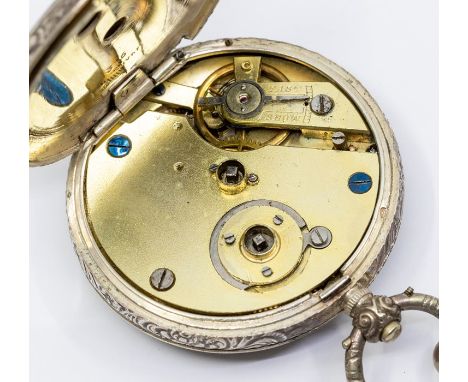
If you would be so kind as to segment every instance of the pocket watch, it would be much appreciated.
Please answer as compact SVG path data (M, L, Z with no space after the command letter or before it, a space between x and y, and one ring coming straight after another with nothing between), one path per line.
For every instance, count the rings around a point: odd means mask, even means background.
M154 338L192 350L222 353L257 351L283 345L315 330L342 312L352 317L353 330L343 342L347 381L364 381L362 354L366 342L391 341L401 333L401 311L417 309L438 317L438 298L408 290L392 297L372 295L368 287L383 266L396 239L402 210L403 174L396 140L380 108L361 84L348 72L319 54L291 44L254 38L222 39L176 48L182 38L193 39L215 7L218 0L56 0L30 35L30 165L39 167L72 155L66 191L70 233L84 274L101 297L122 317ZM434 358L438 366L438 346Z

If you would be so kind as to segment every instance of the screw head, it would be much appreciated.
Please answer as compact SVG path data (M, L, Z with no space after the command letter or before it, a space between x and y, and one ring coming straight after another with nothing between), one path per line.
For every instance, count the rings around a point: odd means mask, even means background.
M344 132L334 132L332 135L332 142L335 149L340 150L346 150L348 149L347 138Z
M334 132L332 135L332 142L336 145L342 145L346 140L346 135L342 132Z
M161 84L158 85L154 87L152 91L154 95L159 96L160 96L164 95L166 90L165 85L161 83Z
M231 233L228 233L223 236L224 240L227 245L233 245L236 240L236 239L235 235Z
M249 173L247 180L250 185L254 185L258 183L259 179L257 174L252 173L250 175Z
M276 225L281 225L283 223L284 219L283 217L279 215L275 215L273 219L273 223Z
M107 150L109 155L116 158L121 158L129 154L132 146L129 138L123 135L115 135L110 138L107 145Z
M329 246L332 240L332 236L331 231L327 228L322 226L318 226L311 229L310 234L310 239L312 247L316 249L323 249Z
M320 94L312 98L310 105L311 109L315 114L320 115L325 115L329 113L330 113L334 106L334 102L332 98L324 94Z
M181 50L177 50L179 51L175 52L174 57L177 58L175 59L179 61L183 59L184 59L185 55L185 52Z
M405 291L404 294L408 296L409 297L411 297L414 293L414 289L412 287L408 287Z
M262 269L262 273L264 277L269 277L273 275L273 272L271 268L267 266L266 266Z
M372 187L372 178L367 174L363 172L357 172L350 177L348 181L348 185L350 189L353 193L359 194L363 194L369 191Z
M215 173L217 171L218 167L218 165L214 163L209 166L209 170L211 173Z
M166 291L173 287L175 280L175 276L173 272L169 269L165 268L158 268L151 274L150 279L151 286L155 289L159 291Z
M377 150L377 145L375 144L373 144L369 146L366 151L370 153L375 153L379 150Z
M400 322L396 321L391 321L393 322L388 323L384 328L381 335L381 340L384 342L390 342L398 338L401 333L402 328Z

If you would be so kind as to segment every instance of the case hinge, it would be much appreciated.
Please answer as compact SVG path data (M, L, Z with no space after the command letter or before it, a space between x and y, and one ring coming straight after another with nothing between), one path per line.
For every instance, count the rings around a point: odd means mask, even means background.
M123 116L127 113L147 94L153 89L154 85L153 79L146 74L143 70L138 68L121 84L113 91L113 100L116 108Z
M112 93L112 98L114 105L114 109L104 116L95 126L93 130L93 136L100 137L120 120L120 118L130 111L134 107L152 90L155 85L154 80L141 69L137 67Z
M115 108L103 117L95 126L92 133L97 137L101 136L113 126L126 114L134 107L157 85L164 81L187 63L187 56L177 51L163 62L149 75L145 73L142 69L138 68L131 73L113 92L112 98L114 103Z

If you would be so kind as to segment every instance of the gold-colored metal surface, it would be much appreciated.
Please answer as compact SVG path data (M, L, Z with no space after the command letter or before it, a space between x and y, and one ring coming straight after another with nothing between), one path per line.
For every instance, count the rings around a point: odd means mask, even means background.
M83 5L83 2L61 2L60 14L73 15L68 25L60 25L61 31L55 30L44 39L40 33L48 22L53 23L57 15L57 6L50 11L50 20L45 18L35 34L35 47L32 53L30 74L30 165L43 165L62 158L74 151L92 126L112 108L111 99L113 90L138 68L147 74L158 66L183 37L193 38L211 13L218 0L192 0L188 2L173 0L93 0Z
M220 260L223 266L232 276L248 286L260 286L273 284L283 279L293 272L300 264L303 258L303 241L301 229L294 220L281 209L274 207L262 205L254 205L233 216L222 228L219 235L214 238L217 242ZM269 250L259 254L247 247L246 242L248 231L259 225L273 233L273 244ZM223 237L232 232L237 233L238 239L233 245L226 244ZM276 226L272 221L276 215L282 216L282 224ZM265 277L263 270L268 268L272 271ZM311 255L309 250L307 256Z
M322 325L341 311L343 298L351 288L368 286L383 265L395 241L400 221L403 187L397 146L385 117L368 93L350 74L318 54L287 44L259 39L228 39L197 44L169 53L183 37L193 38L216 5L217 0L57 0L30 35L30 165L44 165L73 153L66 193L71 234L79 260L90 282L111 307L136 326L155 337L180 346L207 351L225 352L258 350L284 344ZM386 326L384 340L396 334L395 327Z
M345 263L364 236L375 209L380 175L378 152L367 152L370 140L348 151L334 150L329 137L316 138L304 137L300 131L292 132L286 141L264 145L260 149L230 151L219 147L202 134L188 107L188 97L197 95L193 90L202 87L210 76L234 61L233 55L205 59L194 63L168 81L177 85L175 91L183 93L181 105L175 105L178 97L161 96L161 103L153 93L134 109L122 125L111 131L131 138L132 150L125 158L113 158L107 151L108 133L94 149L87 162L85 193L88 220L101 249L116 270L131 284L151 298L187 311L219 315L248 313L274 307L295 299L324 283ZM245 174L255 174L259 180L231 195L220 189L218 176L209 169L228 160L235 160L242 164ZM275 244L270 253L259 261L248 254L243 241L247 230L256 225L264 226L274 232ZM269 66L296 82L321 76L311 70L305 71L301 65L281 59L265 58ZM157 268L166 268L174 272L177 281L171 289L160 293L150 285L150 275ZM328 248L316 249L306 244L307 231L316 226L326 226L334 235ZM361 171L371 176L374 185L368 192L361 194L351 192L348 185L349 176ZM238 213L227 221L213 241L215 227L228 212L242 204L265 200L273 201L269 205ZM274 202L294 211L304 223L293 222L284 211L278 211ZM237 234L237 244L227 247L222 238L230 232ZM245 287L237 287L223 278L224 270ZM214 245L218 247L220 264L216 264L211 252ZM277 226L273 222L275 215L282 215L283 223ZM258 128L259 133L272 129ZM266 265L272 272L263 272ZM367 126L364 135L370 136ZM197 98L192 103L196 109Z
M182 117L147 112L132 124L124 125L115 132L129 136L132 140L132 152L127 157L116 159L107 154L105 139L90 157L87 169L86 194L89 221L103 250L118 270L133 284L155 298L188 310L221 314L255 311L286 302L312 289L325 280L346 261L363 236L375 206L377 186L365 195L352 194L348 189L347 180L354 172L365 171L377 182L379 178L378 159L375 154L274 146L235 155L249 170L259 174L260 184L236 195L227 195L221 192L208 170L210 164L231 158L229 154L206 143ZM328 248L309 252L301 269L285 284L264 292L238 290L227 283L216 273L209 256L209 242L213 228L226 211L245 201L265 198L280 201L297 210L310 226L326 225L334 232L334 241ZM177 284L167 292L157 293L149 285L149 276L153 270L165 266L176 274ZM173 167L178 161L184 164L182 171L175 171ZM173 125L178 121L184 125L180 130L174 130Z
M173 71L173 57L168 58L151 77L158 83L176 84L182 102L178 104L174 93L166 101L158 99L159 87L126 114L124 125L111 112L98 126L99 134L89 137L72 159L67 187L67 205L71 233L80 262L90 282L111 307L131 323L158 339L192 349L217 352L243 352L269 348L289 342L322 325L340 312L342 298L353 286L368 286L384 263L394 243L400 220L402 195L402 177L397 146L383 114L364 88L348 73L320 55L289 44L257 39L229 39L197 44L183 49L186 58ZM317 136L301 130L283 130L288 135L280 141L246 149L239 146L217 146L216 129L225 130L227 121L216 122L217 116L205 118L209 132L215 132L212 142L197 123L198 98L206 96L207 88L200 92L214 74L222 97L225 82L235 80L233 57L261 57L258 82L329 82L335 84L362 115L371 134L345 134L346 145L341 145L331 132L321 131ZM285 269L274 269L272 261L277 259L281 250L295 248L279 237L283 232L277 225L287 224L288 216L292 216L300 228L304 251L290 275ZM236 159L248 176L248 184L238 193L230 196L220 188L215 167ZM264 284L252 286L238 275L228 262L221 263L219 254L223 241L232 244L233 256L239 255L248 261L257 282L267 280ZM370 192L362 194L353 193L342 182L344 173L355 170L354 166L373 177ZM120 159L107 154L107 143L112 135L123 133L131 139L131 152ZM243 209L267 206L267 214L257 214L258 223L249 228L241 222L231 226L235 232L221 232L223 226L238 219ZM319 115L328 107L326 98L321 98L313 105ZM245 128L260 134L279 132L273 128ZM268 280L282 270L285 277L268 285ZM318 234L329 235L319 225L330 229L330 236L322 237L328 245L323 246ZM218 76L223 67L230 68L225 78ZM168 280L154 280L154 276L172 275ZM261 278L254 264L264 264ZM229 169L229 180L235 179L235 169ZM267 217L269 211L276 213L271 222ZM277 206L284 214L278 219ZM289 238L294 243L299 237L294 235ZM235 126L236 131L242 131L242 126Z
M241 151L259 148L265 145L278 144L284 141L289 135L289 131L269 131L265 129L237 129L230 126L224 129L221 129L225 124L218 114L216 117L211 111L207 111L198 105L194 105L194 117L197 128L206 139L213 144L218 147L236 151ZM262 84L271 81L288 81L287 77L279 70L267 63L266 60L259 57L241 57L242 60L238 60L239 57L227 58L220 62L218 57L197 63L193 65L193 72L204 73L207 71L206 78L201 78L197 76L198 92L197 97L199 99L208 95L220 95L224 88L235 81L240 76L241 68L236 68L236 64L240 65L245 62L251 62L261 65L257 70L253 67L249 70L255 70L255 74L254 78ZM192 83L193 79L187 78L183 73L178 76L178 81Z
M266 97L270 97L274 100L283 97L289 97L302 96L306 95L310 99L319 94L327 94L333 98L335 105L332 111L325 116L314 115L309 106L309 101L302 100L286 102L270 102L264 105L260 114L250 118L240 118L230 114L225 114L229 122L246 126L263 127L285 129L297 129L327 131L349 131L355 133L368 134L367 126L359 113L347 98L334 84L319 82L299 82L289 83L270 83L262 85Z
M234 59L235 77L237 81L246 80L250 80L256 82L259 80L261 69L261 57L257 56L249 57L236 56Z

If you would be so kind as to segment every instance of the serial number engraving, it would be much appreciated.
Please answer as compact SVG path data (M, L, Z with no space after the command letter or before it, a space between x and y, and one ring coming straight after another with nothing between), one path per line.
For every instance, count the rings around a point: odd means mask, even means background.
M303 113L303 114L287 112L281 112L265 111L257 118L263 122L270 122L286 124L299 124L304 123L306 124L310 122L311 117L310 113Z

